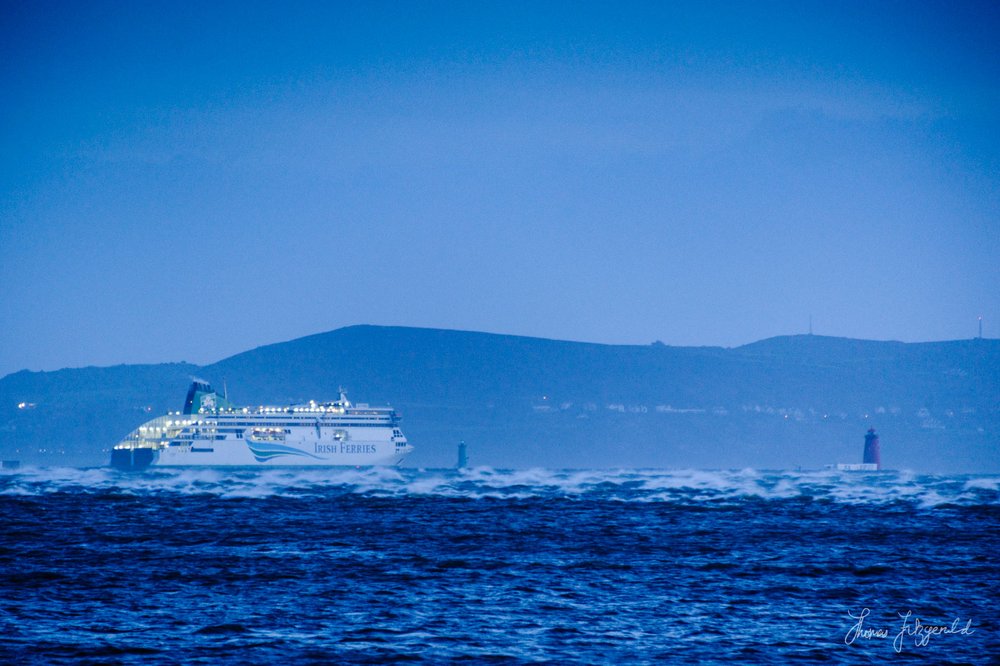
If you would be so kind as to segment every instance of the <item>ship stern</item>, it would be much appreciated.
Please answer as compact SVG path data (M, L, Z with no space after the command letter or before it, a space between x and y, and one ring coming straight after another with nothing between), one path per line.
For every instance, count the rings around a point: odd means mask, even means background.
M128 472L143 471L152 465L156 456L153 448L116 448L112 450L110 466L115 469Z

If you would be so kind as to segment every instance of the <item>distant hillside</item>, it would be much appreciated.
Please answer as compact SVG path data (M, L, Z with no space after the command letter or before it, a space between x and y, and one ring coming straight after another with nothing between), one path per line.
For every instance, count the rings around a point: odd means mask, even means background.
M864 431L872 425L880 432L886 466L929 471L1000 471L1000 343L992 339L910 344L808 336L775 337L738 348L601 345L469 332L391 327L355 326L251 350L204 367L179 364L76 369L45 373L19 372L0 379L0 456L50 464L105 464L109 447L149 416L180 408L191 375L228 387L230 399L242 404L287 403L334 397L342 385L356 401L393 405L404 414L404 430L417 449L407 463L416 466L452 465L457 441L467 441L474 464L515 467L820 467L829 463L859 461Z

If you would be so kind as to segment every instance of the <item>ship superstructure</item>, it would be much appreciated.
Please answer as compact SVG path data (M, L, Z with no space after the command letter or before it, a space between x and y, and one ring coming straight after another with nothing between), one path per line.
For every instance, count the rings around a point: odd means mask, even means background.
M214 391L208 383L195 380L189 389L183 411L160 416L141 425L112 449L111 465L119 469L138 470L148 467L215 466L351 466L398 465L412 449L399 427L400 416L391 408L351 403L341 389L338 401L281 406L236 407Z

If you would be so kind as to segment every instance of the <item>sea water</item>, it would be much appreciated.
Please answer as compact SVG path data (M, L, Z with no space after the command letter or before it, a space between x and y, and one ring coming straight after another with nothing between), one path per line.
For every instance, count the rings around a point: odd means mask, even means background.
M897 472L879 473L664 470L260 470L184 470L126 474L110 470L48 468L0 474L0 663L81 663L554 663L991 663L1000 656L1000 475L939 476Z

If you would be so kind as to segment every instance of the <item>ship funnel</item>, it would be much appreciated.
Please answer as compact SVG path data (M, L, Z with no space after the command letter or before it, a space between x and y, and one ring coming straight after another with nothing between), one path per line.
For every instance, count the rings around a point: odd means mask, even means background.
M183 412L185 414L195 414L216 411L220 409L224 409L231 408L231 405L225 397L219 396L211 386L207 383L196 379L190 386L185 402Z

